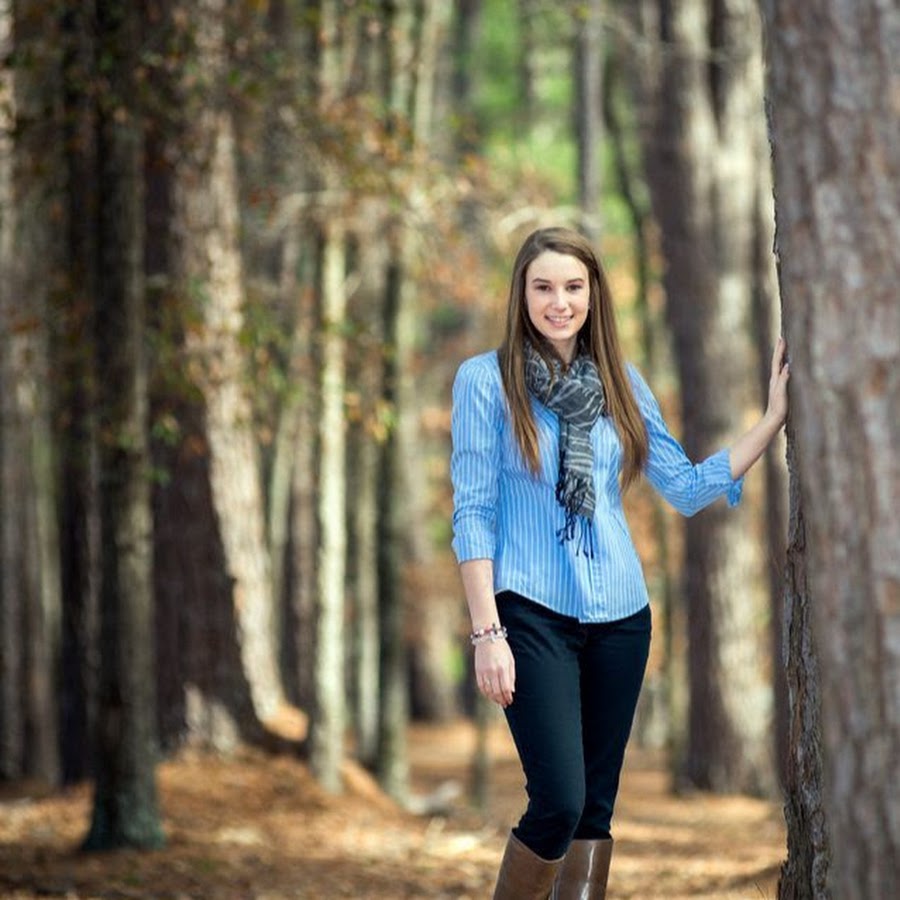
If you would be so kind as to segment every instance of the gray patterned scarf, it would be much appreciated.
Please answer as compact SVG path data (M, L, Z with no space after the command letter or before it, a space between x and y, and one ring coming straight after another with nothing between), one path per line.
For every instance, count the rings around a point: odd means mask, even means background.
M556 533L561 543L575 539L579 520L582 527L577 551L593 556L592 522L595 505L595 494L593 482L593 456L590 431L600 416L607 414L604 389L594 362L586 355L580 353L564 372L561 362L554 360L551 368L529 342L525 347L525 379L527 388L532 395L557 415L559 423L559 467L555 498L565 511L565 525Z

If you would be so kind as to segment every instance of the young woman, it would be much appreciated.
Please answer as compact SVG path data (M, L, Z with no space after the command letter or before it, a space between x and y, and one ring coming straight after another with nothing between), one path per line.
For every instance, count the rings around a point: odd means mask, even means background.
M743 474L760 457L786 417L788 371L783 340L774 351L767 412L733 445L694 465L668 431L654 397L637 371L624 362L617 337L612 301L603 270L588 242L576 232L554 227L531 233L517 254L512 275L505 334L501 348L463 362L453 388L451 472L454 490L454 545L471 619L476 679L482 694L503 707L525 773L528 807L509 837L493 898L604 898L612 848L611 821L623 758L648 654L651 626L647 589L622 510L622 493L642 474L680 511L689 516L724 495L732 506L739 501Z

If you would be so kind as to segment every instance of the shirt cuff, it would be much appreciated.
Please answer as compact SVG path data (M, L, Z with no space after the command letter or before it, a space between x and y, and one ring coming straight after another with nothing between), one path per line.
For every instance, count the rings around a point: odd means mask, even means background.
M493 536L488 533L469 533L467 534L457 534L452 541L452 548L459 564L474 559L494 559L495 543Z
M730 508L738 505L741 499L744 481L744 476L741 476L737 479L732 481L727 493L727 501Z
M713 456L715 473L725 488L725 493L729 507L735 507L741 501L744 479L743 475L736 479L731 478L730 450L722 449Z

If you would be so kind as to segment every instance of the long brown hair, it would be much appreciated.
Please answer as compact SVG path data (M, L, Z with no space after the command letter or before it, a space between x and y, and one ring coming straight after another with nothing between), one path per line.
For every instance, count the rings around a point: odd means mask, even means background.
M499 350L500 368L515 437L527 465L536 474L540 468L538 434L525 381L525 343L529 342L548 362L557 357L553 348L534 326L528 314L525 292L527 270L532 261L546 250L575 257L585 265L589 276L589 310L587 319L578 336L580 350L590 356L596 364L605 392L608 412L617 430L623 448L622 489L627 489L643 471L648 455L648 441L645 423L633 394L619 343L611 294L603 268L587 240L577 232L563 228L546 228L534 232L525 240L516 257L511 278L505 335Z

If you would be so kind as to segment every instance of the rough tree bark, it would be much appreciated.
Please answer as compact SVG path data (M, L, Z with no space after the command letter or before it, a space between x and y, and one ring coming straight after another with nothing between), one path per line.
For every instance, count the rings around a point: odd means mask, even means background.
M784 781L788 855L781 872L778 897L782 900L824 900L828 897L827 880L830 857L822 792L822 763L820 711L821 705L817 657L813 633L812 608L806 559L807 541L798 474L796 468L794 424L788 423L788 456L791 464L790 491L790 514L783 600L786 612L783 656L790 712L788 736L789 742Z
M790 858L780 888L780 897L892 898L900 895L900 821L897 792L900 776L900 553L900 315L895 278L900 267L900 141L896 140L900 104L900 10L892 2L834 0L791 5L765 2L768 34L770 126L776 189L777 239L783 309L791 360L791 398L799 497L806 542L795 568L808 582L809 596L794 582L787 587L792 620L802 627L809 613L816 656L812 656L808 632L791 641L792 718L809 724L794 736L791 763L798 777L791 781L788 808ZM824 817L833 857L824 888L821 875L828 858L818 826ZM821 780L801 778L821 748ZM821 729L815 728L816 696L821 700Z

